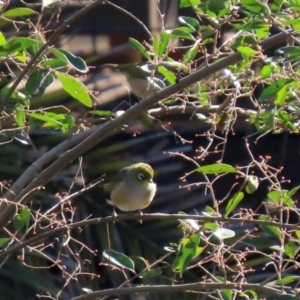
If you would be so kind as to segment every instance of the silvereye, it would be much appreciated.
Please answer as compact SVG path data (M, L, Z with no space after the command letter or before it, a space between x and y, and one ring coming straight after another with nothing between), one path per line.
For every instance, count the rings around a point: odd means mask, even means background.
M156 92L160 90L164 87L163 77L157 70L158 66L162 66L168 70L174 73L178 80L190 74L190 69L185 65L181 63L174 61L163 61L157 66L151 63L137 64L106 64L101 67L104 68L109 68L115 71L118 71L125 75L130 88L132 93L141 98L145 98L152 95Z
M111 182L104 185L105 190L110 191L110 199L111 199L108 203L117 207L123 211L130 211L141 210L149 206L153 199L156 191L156 185L153 181L154 172L151 166L147 164L143 163L137 163L130 166L124 168L120 170L116 176Z

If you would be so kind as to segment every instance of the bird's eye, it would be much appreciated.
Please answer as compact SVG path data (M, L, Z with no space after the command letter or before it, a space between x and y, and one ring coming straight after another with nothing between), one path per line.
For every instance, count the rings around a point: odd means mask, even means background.
M139 173L141 174L138 174L138 179L143 180L145 177L143 173Z

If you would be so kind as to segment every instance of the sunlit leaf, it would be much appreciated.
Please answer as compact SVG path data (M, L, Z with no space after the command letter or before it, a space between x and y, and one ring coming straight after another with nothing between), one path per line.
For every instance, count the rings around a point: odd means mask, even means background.
M17 124L19 127L23 127L26 120L26 114L24 108L24 106L22 104L18 103L15 106L15 115L14 113L15 120Z
M189 237L183 239L181 243L180 252L173 264L174 269L179 271L180 276L181 278L186 269L194 258L195 258L197 253L198 247L200 240L200 234L197 233Z
M190 62L196 57L197 53L198 53L200 40L199 40L185 53L183 61L184 64L188 64Z
M245 191L249 194L250 194L254 193L257 189L259 185L259 180L257 176L251 175L247 177L247 179L245 187Z
M115 113L111 112L112 111L100 110L92 110L94 111L89 111L90 114L102 116L115 116Z
M16 232L17 231L21 229L28 223L30 216L30 212L29 210L25 208L21 208L18 214L14 217L13 221Z
M6 39L2 32L0 32L0 46L6 44Z
M165 77L170 84L174 84L175 83L177 78L175 74L163 66L161 65L160 64L157 68L157 71Z
M191 34L182 30L178 29L175 29L171 30L166 30L165 33L166 34L170 37L173 38L180 38L188 40L190 40L194 41L195 39Z
M60 114L51 112L47 112L41 113L36 112L30 114L29 125L32 128L38 127L40 125L43 127L59 130L63 131L64 132L69 130L73 127L75 122L73 117L69 115L65 114ZM34 119L41 121L42 122L35 122Z
M232 230L224 228L218 228L217 230L213 232L213 235L217 237L219 240L223 240L234 237L235 236L235 232Z
M151 57L146 49L140 42L133 38L129 38L129 44L143 56L148 60L151 60Z
M0 46L0 57L5 56L10 54L14 54L16 55L20 52L36 44L36 41L33 40L28 38L18 37L20 38L16 38L10 41L6 44Z
M292 258L294 257L296 253L298 248L294 241L289 241L285 243L284 248L284 252L288 257Z
M271 85L264 89L259 98L258 101L263 102L271 100L276 98L277 93L286 85L287 85L295 81L294 79L279 79L272 83Z
M62 73L56 72L55 75L60 81L62 84L64 90L71 95L71 96L85 105L89 107L92 107L92 101L90 97L89 92L85 85L72 76Z
M225 164L210 164L212 165L208 165L197 168L196 171L201 173L208 174L212 174L229 173L237 173L237 170L233 167L231 165Z
M201 1L199 0L180 0L180 8L186 7L195 6L201 3Z
M260 74L261 78L268 78L270 77L272 73L272 69L271 66L267 65L266 65L261 69Z
M185 25L190 27L196 31L198 32L200 28L200 25L197 19L191 17L181 16L180 16L178 20L179 20L180 23L185 24Z
M233 295L233 291L229 289L222 289L221 292L223 295L225 299L230 300L231 300ZM219 276L215 276L216 279L225 284L228 283L228 280L223 277Z
M257 14L269 15L270 14L270 10L267 5L268 4L264 4L256 0L242 0L240 1L243 8L247 11L256 15Z
M67 63L78 71L82 73L85 73L89 70L88 69L84 60L81 58L77 56L76 56L70 52L62 49L53 48L49 48L50 51L58 58L62 61L67 62Z
M165 52L169 43L170 39L170 35L164 31L163 31L160 36L160 39L158 53L159 57L161 57Z
M20 17L25 17L37 14L35 11L29 8L21 7L17 7L19 8L14 8L6 11L2 14L4 18L13 19Z
M238 192L229 200L227 205L226 208L224 216L227 217L236 207L241 201L244 197L244 193L242 192Z
M293 205L293 200L288 196L287 191L281 190L283 191L272 191L267 194L267 197L271 200L275 202L280 204L280 202L284 205L289 206L287 207L292 207Z
M118 266L129 270L133 272L135 272L134 269L134 264L132 260L129 257L122 253L112 250L104 250L102 254L104 257L112 263Z
M12 239L8 238L0 238L0 247L1 247L7 243Z

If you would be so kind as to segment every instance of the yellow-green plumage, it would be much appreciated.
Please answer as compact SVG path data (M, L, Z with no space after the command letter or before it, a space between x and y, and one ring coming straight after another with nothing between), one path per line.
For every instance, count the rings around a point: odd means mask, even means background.
M109 183L104 185L104 189L111 192L110 196L111 204L119 208L120 210L127 211L141 210L149 206L153 199L156 191L156 185L153 181L154 172L151 166L147 164L143 163L138 163L127 167L120 170L116 177Z

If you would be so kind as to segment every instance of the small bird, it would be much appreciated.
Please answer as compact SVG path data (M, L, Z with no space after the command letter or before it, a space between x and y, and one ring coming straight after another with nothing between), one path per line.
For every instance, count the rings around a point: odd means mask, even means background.
M117 207L121 210L126 212L130 211L141 210L149 206L153 199L156 192L156 185L153 181L154 172L152 168L149 164L143 163L137 163L130 166L124 168L120 170L116 176L111 182L104 185L104 189L111 192L110 195L110 200L106 201L110 204Z
M163 77L157 70L158 66L163 66L168 70L174 73L177 79L178 80L190 74L190 69L185 65L179 62L175 61L163 61L157 66L149 62L141 64L106 64L101 66L101 68L109 68L115 71L120 72L125 75L130 88L132 93L141 98L145 98L152 95L156 92L160 90L165 86L164 82Z

